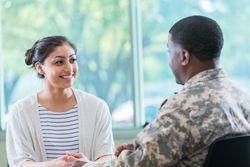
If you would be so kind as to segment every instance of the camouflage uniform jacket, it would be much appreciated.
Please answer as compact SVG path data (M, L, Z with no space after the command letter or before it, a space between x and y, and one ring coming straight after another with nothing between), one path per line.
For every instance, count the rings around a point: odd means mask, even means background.
M123 151L121 155L115 160L105 164L93 164L89 166L105 166L152 167L202 167L204 161L207 154L209 145L217 138L229 134L250 133L250 97L247 96L241 91L235 87L226 79L222 69L209 69L211 70L204 71L194 76L186 82L182 90L174 96L168 99L161 109L156 119L139 133L135 140L136 149L133 151Z

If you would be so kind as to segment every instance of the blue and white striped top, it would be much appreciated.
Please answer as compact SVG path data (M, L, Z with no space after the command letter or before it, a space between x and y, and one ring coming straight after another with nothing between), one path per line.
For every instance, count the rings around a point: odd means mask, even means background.
M38 112L39 110L41 128L44 146L48 161L49 160L55 159L62 155L65 155L67 151L68 152L79 152L79 140L78 111L77 106L75 106L71 109L69 111L63 112L57 112L49 111L45 108L43 106L39 105Z

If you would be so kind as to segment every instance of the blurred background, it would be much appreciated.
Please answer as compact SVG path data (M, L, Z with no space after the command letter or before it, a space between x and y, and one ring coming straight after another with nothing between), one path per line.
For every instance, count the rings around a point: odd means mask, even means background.
M249 29L250 23L250 1L245 0L142 0L16 0L0 0L0 111L0 166L6 166L5 135L9 106L18 100L28 95L33 94L41 89L43 85L43 80L37 78L35 71L26 66L24 62L24 52L31 47L36 40L49 35L63 35L69 38L78 48L79 75L75 83L75 87L103 98L109 105L113 121L113 128L116 145L126 142L130 142L145 122L151 122L155 117L162 101L182 88L177 85L168 65L167 44L168 30L175 22L184 17L192 15L203 15L215 19L220 25L223 31L225 40L221 60L221 66L232 81L249 94L250 90L250 72L249 68L250 60L250 33Z

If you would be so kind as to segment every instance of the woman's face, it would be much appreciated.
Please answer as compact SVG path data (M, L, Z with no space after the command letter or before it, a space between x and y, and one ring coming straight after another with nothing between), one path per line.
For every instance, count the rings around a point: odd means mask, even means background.
M68 88L72 86L77 74L78 70L78 66L76 61L76 57L74 49L69 45L68 44L64 44L64 45L56 47L48 56L45 60L43 65L41 65L41 72L37 71L41 74L44 75L45 80L48 87L61 89Z

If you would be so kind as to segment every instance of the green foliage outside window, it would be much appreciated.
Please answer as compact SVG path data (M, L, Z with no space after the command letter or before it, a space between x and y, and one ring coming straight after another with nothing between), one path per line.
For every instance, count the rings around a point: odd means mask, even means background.
M78 51L79 75L75 86L86 91L97 95L107 101L112 112L121 106L125 106L124 112L125 114L133 112L132 83L133 72L131 46L130 15L130 0L124 0L20 0L1 0L2 38L2 55L4 58L4 80L5 100L6 110L10 104L31 92L30 81L24 81L33 78L28 67L24 63L24 52L38 39L50 35L65 35L77 45ZM221 25L224 35L225 40L221 58L221 65L230 78L234 82L245 91L250 92L250 70L247 69L250 63L249 48L250 36L249 26L250 8L250 2L247 0L236 1L232 0L156 0L152 1L148 0L140 0L141 17L143 54L144 86L144 95L145 112L147 120L150 121L154 118L160 103L167 97L173 94L174 91L178 91L181 87L177 86L171 71L168 67L168 59L166 43L169 28L178 20L184 17L197 14L208 16L214 19ZM128 119L129 123L133 123L133 116Z

